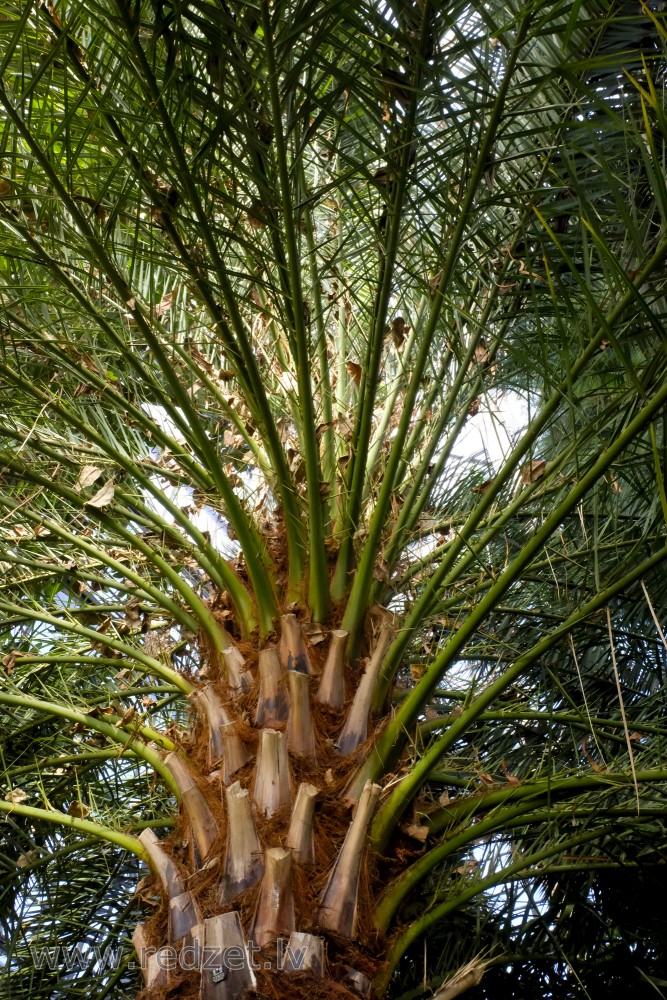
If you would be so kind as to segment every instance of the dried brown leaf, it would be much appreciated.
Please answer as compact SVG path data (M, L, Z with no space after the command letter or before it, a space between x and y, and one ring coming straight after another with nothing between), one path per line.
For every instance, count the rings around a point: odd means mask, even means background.
M67 811L69 815L77 818L84 819L90 814L90 808L86 805L78 800L74 800L69 806Z
M5 801L15 804L21 804L28 800L29 796L21 788L15 788L4 795Z
M406 834L412 838L424 843L427 839L429 834L429 829L427 826L419 824L412 824L402 829Z
M532 460L521 468L521 480L523 484L528 484L539 480L544 474L546 466L546 462L543 460L537 459L539 460Z
M360 385L362 373L362 367L358 363L351 361L346 361L346 370L353 380L357 387Z
M109 505L114 498L115 488L113 480L109 480L103 487L88 500L86 501L86 505L98 508L102 508Z
M16 864L18 868L24 868L31 864L38 856L38 852L34 850L31 850L26 853L19 855Z

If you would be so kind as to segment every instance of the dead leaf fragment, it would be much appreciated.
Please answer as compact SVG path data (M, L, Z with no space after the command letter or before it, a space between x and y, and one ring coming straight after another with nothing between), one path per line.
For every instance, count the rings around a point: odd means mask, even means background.
M158 318L162 316L171 309L176 290L171 291L166 293L155 307L153 311Z
M24 868L31 864L35 860L37 859L38 855L37 851L33 850L29 850L26 854L21 854L18 858L16 864L18 868Z
M15 804L21 804L28 800L29 796L24 791L19 788L16 788L5 794L5 801Z
M158 906L160 901L160 896L157 894L153 875L149 875L141 880L136 887L134 898L144 904L154 907Z
M480 861L476 859L472 859L455 869L457 874L467 875L471 873L477 869L480 865Z
M505 777L508 783L515 786L521 783L519 778L509 772L504 758L501 762L501 766Z
M375 565L373 571L373 579L377 580L383 583L389 584L390 580L390 568L388 563L381 557L379 557Z
M411 824L405 828L404 832L412 838L424 843L427 839L429 834L429 830L428 826L419 824Z
M493 191L494 187L495 163L495 155L493 151L490 151L485 161L483 177L486 185L489 191Z
M75 484L74 489L78 492L93 484L102 474L102 469L91 465L85 465L82 468Z
M1 661L2 666L7 674L10 678L13 675L15 662L16 662L16 652L12 651L3 657Z
M133 720L136 714L136 710L134 706L132 706L125 711L117 724L116 723L117 727L122 728L130 724Z
M546 466L546 462L543 460L532 460L521 468L521 480L523 484L528 484L539 480L544 474Z
M351 361L347 361L345 366L348 373L351 377L358 388L360 384L362 372L362 367L358 363Z
M86 501L86 506L91 506L97 508L102 508L109 505L112 501L114 497L115 489L113 480L109 480L93 497Z
M489 478L483 482L478 486L473 488L472 492L476 494L483 494L491 487L493 483L493 479Z
M316 645L324 641L326 637L324 632L319 624L314 622L304 622L301 626L302 630L305 634L312 645Z
M476 347L474 353L474 359L477 364L486 364L489 360L491 356L484 340L480 340L480 342Z
M90 808L78 800L74 800L69 806L67 811L69 815L77 818L84 819L90 814Z
M392 321L389 333L393 340L395 348L398 350L402 347L407 335L410 330L410 326L406 324L404 317L398 314Z

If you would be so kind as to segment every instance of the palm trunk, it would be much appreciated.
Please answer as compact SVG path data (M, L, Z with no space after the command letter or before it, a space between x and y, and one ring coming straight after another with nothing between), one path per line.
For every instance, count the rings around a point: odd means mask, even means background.
M382 789L368 781L356 803L346 790L368 753L370 690L391 635L391 621L384 620L376 642L366 636L368 663L352 670L344 663L344 632L334 629L325 642L310 647L294 614L282 618L280 644L258 651L227 646L222 663L209 655L207 684L191 697L195 715L190 732L167 762L182 792L181 817L173 835L158 843L152 834L143 836L154 869L153 882L162 903L151 918L137 927L135 943L144 975L144 997L197 997L201 1000L237 1000L253 990L275 997L359 997L367 994L382 957L382 936L372 920L373 891L380 888L378 861L368 850L368 829Z

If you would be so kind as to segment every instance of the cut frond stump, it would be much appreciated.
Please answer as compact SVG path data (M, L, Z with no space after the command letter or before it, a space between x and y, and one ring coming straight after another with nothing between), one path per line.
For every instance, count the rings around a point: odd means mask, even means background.
M310 685L309 675L290 670L288 674L290 701L289 715L287 729L287 740L289 750L298 756L303 757L314 758L316 753L315 744L315 736L311 712L309 691Z
M480 953L444 981L433 996L431 1000L452 1000L478 985L482 980L485 973L492 961L483 957Z
M360 971L349 968L347 977L356 993L363 997L369 997L371 993L371 981L362 973Z
M261 731L257 758L256 771L253 793L253 798L260 812L268 819L290 803L291 795L287 746L285 734L272 729L265 729Z
M324 973L324 943L322 938L305 932L292 931L286 951L283 968L285 972L293 972L307 971L318 977L322 977Z
M310 783L303 783L299 785L287 838L287 846L292 850L295 861L300 864L313 864L315 859L313 822L316 798L318 794L318 789Z
M292 851L284 848L270 848L265 852L264 871L253 927L252 937L256 945L262 948L279 937L294 930L295 925L294 902L292 888Z
M261 877L263 870L260 845L253 819L248 790L242 788L238 781L225 790L227 813L227 842L223 883L220 892L220 902L226 904L240 892L250 887Z
M167 974L166 967L162 967L159 956L154 949L149 947L144 923L138 923L135 928L132 939L134 948L143 974L145 985L149 990L164 987L167 983Z
M138 838L148 853L152 867L159 877L166 897L171 898L179 895L185 891L185 886L175 863L162 847L158 838L151 828L146 828L140 833Z
M281 620L281 636L279 648L280 662L284 669L306 674L313 673L300 625L295 615L286 613Z
M321 897L318 913L318 921L320 926L344 937L350 938L354 936L356 927L359 880L362 859L366 844L366 834L381 792L381 786L367 781L362 792L354 815L330 877Z
M260 681L259 694L255 720L255 725L259 727L266 726L272 727L287 721L289 708L289 701L279 655L277 647L271 647L259 652L259 677Z
M200 1000L240 1000L250 991L255 990L256 982L249 958L246 944L238 912L234 911L205 919L203 926L203 943L202 952L204 966L201 971Z
M219 760L223 755L224 750L221 731L222 727L229 724L231 720L223 705L221 699L210 685L202 689L191 693L190 698L197 710L205 716L209 730L209 764L212 768L215 761Z
M343 755L351 754L366 738L368 733L368 720L374 691L383 661L393 637L393 626L387 623L382 626L373 654L356 691L343 728L337 742L338 751Z
M343 708L345 700L345 688L344 665L346 644L349 632L345 630L333 630L329 650L316 697L318 702L327 705L338 712Z
M165 762L172 774L181 792L182 798L182 805L189 821L198 855L197 861L201 864L206 858L212 845L219 833L217 824L202 792L196 783L189 769L177 753L173 752L166 755Z
M191 941L193 931L201 921L201 916L198 907L189 891L185 892L169 900L169 944L173 946L185 938Z
M222 774L224 784L228 785L234 774L244 766L250 759L250 755L244 746L238 734L236 724L231 722L221 727L221 733L223 749Z
M239 697L248 691L252 685L253 680L251 671L247 669L245 659L237 647L231 644L222 653L226 669L226 678L232 697Z
M166 987L168 980L168 967L172 954L171 950L167 945L146 956L143 969L146 985L151 990L158 989Z

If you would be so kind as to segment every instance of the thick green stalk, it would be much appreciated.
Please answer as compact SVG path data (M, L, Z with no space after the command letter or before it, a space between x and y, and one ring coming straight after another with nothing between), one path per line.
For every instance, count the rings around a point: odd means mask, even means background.
M396 404L399 393L404 385L407 368L407 361L412 355L421 325L421 315L426 303L422 302L419 312L409 336L400 352L397 352L397 371L393 378L393 382L387 391L387 395L381 416L375 433L375 437L370 446L367 461L367 475L364 488L363 501L367 501L370 494L371 476L376 466Z
M0 98L10 119L28 146L56 192L71 214L79 232L83 235L94 257L124 303L128 303L128 309L151 349L173 395L173 403L166 399L165 406L169 414L202 457L216 483L244 552L248 571L256 595L262 631L265 635L270 631L277 608L270 573L270 560L254 526L243 510L222 469L220 462L190 399L163 347L133 296L131 287L117 268L85 218L7 95L4 85L0 81Z
M238 622L244 635L249 635L257 624L256 613L251 597L239 578L227 561L219 555L203 534L190 521L186 514L174 503L156 489L154 494L167 511L172 514L176 523L182 526L192 538L196 545L190 545L174 527L163 520L151 509L135 498L117 491L117 496L125 502L129 519L132 519L132 511L140 512L148 523L156 525L159 531L187 549L189 555L208 575L209 579L217 585L221 591L226 590L234 606ZM195 593L196 601L194 607L189 596L187 602L193 612L199 618L204 608L206 612L205 617L211 629L214 621L211 617L205 604L201 602ZM135 476L140 484L144 478L135 471Z
M65 754L43 758L35 758L32 764L15 767L5 767L4 774L13 780L16 776L24 774L39 774L43 768L58 767L63 767L68 764L88 763L98 761L117 759L117 753L110 748L102 750L94 750L73 754ZM123 757L134 759L138 756L131 747L127 747L123 753Z
M114 667L123 662L116 658L93 655L85 652L61 654L56 653L40 654L31 654L21 651L17 651L16 655L18 664L34 664L38 665L50 663L104 665ZM142 694L160 693L169 692L180 696L181 692L175 685L150 685L141 689ZM131 694L133 689L122 689L123 696Z
M415 404L440 318L445 294L454 271L471 212L501 120L514 69L528 29L528 17L524 17L520 25L502 82L491 112L488 127L480 144L477 162L467 185L458 220L450 239L447 256L424 334L421 339L410 382L403 401L401 416L369 527L367 538L358 563L344 617L342 627L350 632L348 652L351 658L355 659L360 647L362 628L373 580L373 574L394 491L395 478L402 459L403 448L410 429ZM483 329L480 325L472 339L444 407L447 417L456 404L477 345L482 336Z
M410 579L429 567L433 563L437 563L450 544L448 540L436 547L419 559L414 561L402 576L392 580L392 588L398 593L402 593ZM532 563L532 572L542 569L547 569L560 562L576 564L577 559L588 557L588 550L578 550L573 553L554 553L546 559ZM635 538L597 546L597 552L615 550L622 547L631 546L638 548L641 543ZM494 582L490 579L482 582L474 581L473 594L488 588ZM450 519L435 526L434 528L453 527L454 519ZM660 540L661 536L657 534L648 535L645 540L651 542ZM432 534L434 529L429 527L425 533ZM530 513L526 512L524 517L532 517ZM443 606L455 606L449 603ZM418 534L417 539L423 536Z
M386 991L392 974L398 963L410 945L436 923L462 906L477 895L505 881L516 873L524 871L560 853L568 852L581 845L613 833L614 826L607 826L594 831L574 836L542 850L524 856L512 864L483 879L472 880L471 884L439 905L435 906L411 924L403 931L390 948L387 961L374 981L374 989L381 995Z
M137 461L129 459L120 449L116 448L102 435L60 402L58 398L47 394L6 366L0 366L10 378L61 415L69 426L78 428L88 440L96 442L100 449L130 475L160 503L191 538L195 544L191 549L192 555L218 587L229 592L244 630L249 633L255 625L255 614L250 597L234 571L176 504L172 502L143 470ZM171 449L182 463L183 457L179 453L177 444L139 408L133 406L110 387L108 382L91 372L82 365L77 365L70 359L66 359L84 381L93 383L98 390L116 396L116 401L142 425L146 427L154 438ZM56 460L63 460L55 449L51 449L39 439L33 439L33 445ZM209 486L192 462L186 465L193 474L193 480L205 489ZM162 531L173 532L173 528L161 521L152 511L151 515ZM175 532L174 536L183 545L185 541Z
M396 177L392 185L393 199L387 199L385 210L385 243L381 254L377 289L372 313L373 323L362 370L356 420L350 447L350 471L347 478L348 488L342 516L341 542L331 587L332 597L340 601L348 591L350 583L349 575L353 560L355 534L361 514L368 463L374 407L377 394L387 312L394 284L395 268L403 221L403 211L412 163L412 151L416 136L415 125L422 69L421 58L416 69L405 123L400 132L402 148ZM360 623L366 611L366 603L353 609L351 595L346 607L346 617L355 623L350 637L351 649L358 647ZM419 52L423 53L427 45L431 27L431 9L428 0L423 7ZM367 571L371 580L375 558Z
M452 817L445 816L448 826L466 824L464 829L456 831L440 844L418 859L390 884L380 898L375 913L376 921L382 930L386 931L392 918L406 895L448 856L493 831L507 829L508 825L518 818L533 813L536 808L555 800L565 799L605 787L633 786L635 780L631 774L619 773L600 773L581 777L540 781L501 788L482 795L464 796L461 805L452 802ZM667 780L667 770L654 769L637 773L637 781L641 783ZM475 823L468 823L470 818L491 811L491 815ZM553 817L554 810L547 809L540 818L547 822ZM438 832L442 827L437 823L431 829L432 833ZM636 816L638 811L634 805L630 814ZM610 811L605 807L602 814L606 817ZM572 810L568 807L567 815L572 816Z
M624 728L624 723L622 719L591 717L564 712L533 711L519 708L515 710L491 711L484 711L478 718L482 720L503 721L521 721L525 720L540 721L582 728L589 730L592 725L601 727ZM419 724L418 731L420 737L439 729L444 728L449 724L451 716L442 716ZM653 725L640 720L632 721L626 720L628 729L644 733L662 734L667 731L667 726ZM625 738L617 737L610 733L605 733L605 739L617 740L625 745Z
M606 789L612 795L622 787L634 787L634 777L629 770L625 772L602 771L562 778L549 776L535 781L521 782L516 785L508 784L476 794L463 795L451 802L450 806L439 809L429 815L428 824L430 834L435 836L469 821L471 817L485 814L502 807L507 803L511 805L528 800L531 810L546 797L549 801ZM663 767L637 771L637 779L639 783L667 781L667 771ZM636 802L633 808L637 815Z
M98 584L102 587L125 594L129 598L135 596L136 588L104 575L92 572L86 567L82 568L78 565L70 570L65 568L62 564L52 563L30 558L22 554L3 553L2 561L15 566L27 567L31 569L44 571L29 578L31 582L50 580L57 576L61 576L65 579L72 579L84 583L88 582ZM6 510L8 506L0 501L0 507ZM7 584L0 589L11 589L11 585ZM95 560L92 565L98 565Z
M217 329L221 332L225 350L233 365L240 383L244 388L245 400L262 431L262 437L271 461L272 473L283 510L288 553L289 573L288 594L295 600L299 598L305 552L302 536L301 508L284 451L268 401L251 343L246 335L242 319L228 277L223 275L223 292L241 347L239 351L213 294L201 277L197 267L191 260L171 221L167 218L165 226L175 244L179 248L197 288L214 320Z
M162 212L162 222L221 336L227 353L245 390L246 400L262 429L273 463L273 470L284 511L288 547L290 580L293 591L301 579L303 553L299 507L286 459L268 401L251 341L247 334L230 279L209 224L209 218L202 204L184 152L162 98L159 87L139 42L139 26L133 22L128 8L119 3L119 10L134 51L143 83L148 86L178 168L178 174L196 214L198 224L215 267L230 321L230 327L209 284L178 234L169 211ZM138 181L146 189L156 206L163 206L164 197L151 180L115 117L108 110L107 102L100 96L96 83L80 60L76 46L68 45L68 56L78 75L97 102L97 108L134 167ZM60 37L63 28L54 18L43 10L56 36Z
M398 518L383 553L383 557L391 572L400 556L406 535L417 524L430 495L433 485L438 482L462 428L468 417L467 404L464 404L430 474L429 469L433 454L438 445L441 434L449 420L450 415L447 405L439 417L411 484L409 493L401 507ZM371 590L372 597L376 598L382 585L381 581L377 581ZM422 490L423 482L428 474L431 486Z
M155 658L145 653L140 649L129 645L109 635L53 615L43 610L36 611L26 607L0 600L0 609L16 616L18 621L27 620L40 621L88 639L91 645L101 644L117 651L136 663L134 668L146 674L160 677L172 684L181 692L186 695L195 689L184 677Z
M486 688L454 721L445 734L436 741L413 766L409 774L398 786L376 815L373 825L372 837L378 851L383 850L393 829L421 785L427 780L429 773L451 746L495 699L542 655L581 621L600 608L605 606L611 598L667 557L667 548L662 548L568 617L565 621L521 656L495 681ZM385 729L374 751L355 779L354 787L362 787L368 777L375 780L395 763L401 752L406 739L429 696L437 686L450 657L447 646L412 691ZM493 587L481 604L494 605ZM488 611L485 607L481 616L482 621Z
M0 704L19 709L27 709L66 719L82 726L100 733L113 742L121 745L121 752L125 747L144 760L163 780L176 799L180 798L178 787L171 773L158 753L145 744L141 739L135 739L134 736L112 724L84 713L53 702L44 701L25 695L16 695L0 692Z
M467 420L470 403L477 398L483 386L483 378L480 372L474 377L465 398L461 394L475 357L475 353L498 293L496 284L493 289L477 325L478 333L472 340L424 448L418 468L411 478L409 491L383 553L384 559L393 570L406 537L415 528L435 486L440 480L460 432ZM441 448L435 465L431 465L434 454L441 442L442 436L458 405L459 411L449 435ZM502 339L503 329L488 352L490 362L496 353ZM400 465L394 482L397 489L401 480ZM497 280L502 280L506 267ZM404 453L408 450L407 444Z
M142 512L160 533L165 533L180 545L188 548L192 556L220 588L228 590L237 610L240 622L246 631L250 631L255 621L250 597L231 567L220 557L178 506L170 501L142 470L120 451L105 443L104 438L79 420L68 414L69 422L74 426L87 429L88 437L97 441L107 454L124 470L134 477L166 509L191 537L197 547L193 546L173 527L135 498L124 495L132 507ZM187 585L178 574L174 575L168 564L156 552L151 561L154 565L170 569L173 584L198 618L203 614L202 625L208 620L209 629L213 628L213 621L207 608ZM170 608L172 614L190 629L197 632L196 622L170 601L167 596L139 577L141 590L148 592L159 605ZM80 548L93 547L80 536L65 532L60 526L53 528L54 522L49 522L49 528ZM65 458L38 438L33 438L32 445L38 451L62 463ZM17 471L26 478L35 478L35 474L27 465L16 463L11 457L5 460L6 465L14 464ZM60 494L76 504L86 504L81 495L64 487L57 487ZM110 558L95 548L95 555L102 562L112 565ZM52 480L41 477L41 481L52 492L57 488ZM140 541L134 532L123 536L131 539L133 546ZM128 571L124 575L132 579L138 575ZM53 410L64 412L54 401ZM116 522L115 529L120 533L123 527ZM31 520L40 521L39 515L33 515ZM132 513L128 510L128 521L132 520ZM117 491L115 496L124 496Z
M251 344L247 336L227 270L212 232L183 149L161 95L159 87L140 43L139 25L134 22L128 7L118 2L117 7L128 34L139 75L148 88L178 168L178 176L195 211L203 237L214 264L237 340L234 346L236 358L240 347L244 363L236 368L238 375L247 377L249 384L246 396L250 405L259 407L259 421L264 429L274 462L274 468L285 513L285 524L290 560L290 580L302 564L302 547L297 532L300 526L291 483L282 446L279 441ZM241 510L243 516L239 523L233 522L257 599L262 634L266 635L271 630L277 610L276 599L272 583L273 568L264 545L252 523ZM197 443L209 460L208 464L231 516L241 508L222 471L219 460L200 427L189 398L174 371L162 369L197 438ZM153 350L162 349L147 324L140 322L140 310L135 307L133 314L147 336ZM159 353L158 360L163 368Z
M135 532L130 531L103 510L87 508L89 514L94 514L102 524L109 524L114 532L128 542L131 547L143 553L149 561L173 586L193 612L196 618L189 615L166 595L125 564L108 555L106 551L90 542L82 535L69 532L57 522L25 512L24 516L41 524L55 535L97 559L119 574L123 574L186 628L196 634L200 624L216 651L221 653L227 644L224 640L219 624L209 609L177 571ZM53 480L38 474L29 467L3 457L3 465L14 469L22 476L61 496L82 509L86 509L85 501L78 493L64 486L56 485Z
M251 452L254 461L259 469L270 479L272 473L271 466L259 443L249 431L239 413L230 405L228 397L204 368L189 356L188 351L177 342L172 345L174 351L181 359L192 375L204 385L214 398L216 403L232 424Z
M38 821L43 821L71 829L99 840L103 840L117 845L128 851L132 852L150 867L150 859L141 842L135 837L91 821L54 810L49 810L8 802L0 799L0 810L7 814L14 814Z
M595 332L587 346L572 367L570 374L556 389L532 421L519 442L496 475L476 506L448 545L444 557L415 602L399 634L388 652L383 668L381 683L387 683L397 668L404 652L411 640L414 628L419 627L438 593L446 583L460 553L466 551L466 555L457 569L457 576L462 568L478 558L478 554L502 525L525 500L539 483L533 483L526 487L513 503L505 508L496 522L492 533L485 536L470 551L470 540L505 485L516 473L524 456L536 442L559 407L571 381L575 381L595 355L608 327L613 326L637 297L638 290L651 273L662 263L667 253L667 239L661 244L636 278L632 288L628 289Z
M433 405L442 393L442 386L455 353L448 347L438 368L434 375L430 389L422 401L411 431L404 446L402 458L397 470L395 478L395 486L398 490L405 481L408 474L413 457L421 446L425 427L428 425Z
M117 412L126 414L128 421L142 427L154 442L169 451L177 461L180 468L187 470L192 482L205 490L210 489L214 482L212 475L195 461L190 449L173 438L141 408L121 394L109 380L78 361L68 347L48 337L41 336L41 349L60 366L70 369L81 383L93 389L103 397L112 401ZM21 228L20 236L32 249L41 266L49 271L58 284L62 284L84 311L116 347L120 351L125 352L127 347L107 320L76 284L33 238L27 229ZM48 394L29 379L23 377L19 371L5 363L0 363L0 370L28 393L54 407L58 407L67 421L78 427L80 418L63 406L59 398ZM153 393L157 399L163 400L162 390L155 383L151 375L144 370L134 353L130 351L129 359L139 378L140 383ZM35 334L13 314L12 319L27 338ZM93 427L87 433L97 434Z
M312 214L308 203L303 210L307 242L310 277L311 299L318 339L319 373L319 382L322 401L322 415L324 425L322 455L323 475L329 491L325 506L329 513L329 518L332 523L335 506L334 497L337 489L336 474L336 451L333 421L333 395L326 330L322 304L322 295L314 235ZM301 168L301 181L304 192L306 186L303 168Z
M324 621L328 612L328 574L324 538L323 507L321 492L322 477L319 456L307 334L305 323L303 291L287 150L284 136L278 74L275 58L273 32L268 0L262 0L261 13L268 73L268 83L274 138L283 211L284 229L286 242L291 313L294 329L295 355L293 359L296 368L299 391L308 505L309 565L308 591L310 608L316 621Z
M348 413L348 373L346 367L346 363L348 355L348 329L347 300L344 276L341 272L341 264L337 271L339 296L337 302L338 320L336 326L336 415L339 419ZM337 237L338 241L337 252L338 259L342 261L343 251L345 240L345 221L340 200L336 200L337 214Z

